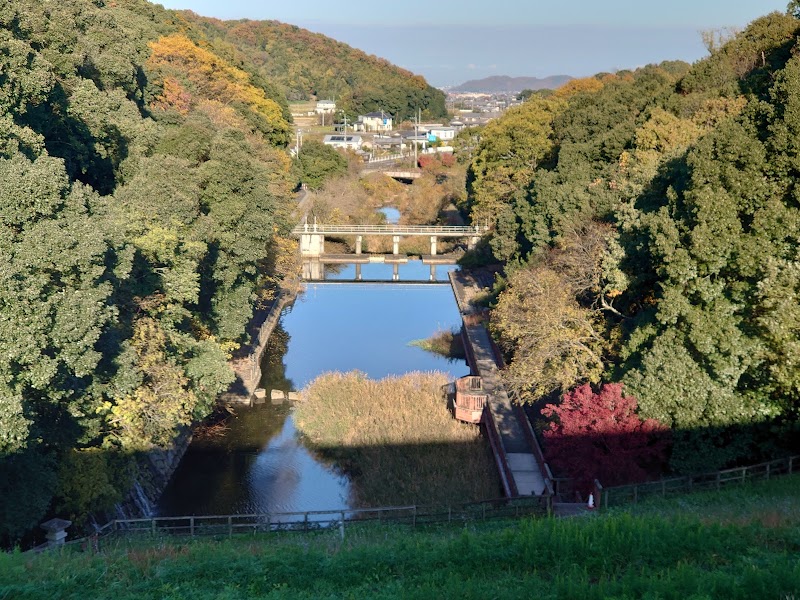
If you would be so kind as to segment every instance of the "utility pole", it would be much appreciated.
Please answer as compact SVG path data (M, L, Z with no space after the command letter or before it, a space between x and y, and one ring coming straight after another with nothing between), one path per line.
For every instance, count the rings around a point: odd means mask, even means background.
M414 168L416 168L418 163L418 150L417 146L418 140L419 120L417 111L415 111L415 133L413 142L414 148Z

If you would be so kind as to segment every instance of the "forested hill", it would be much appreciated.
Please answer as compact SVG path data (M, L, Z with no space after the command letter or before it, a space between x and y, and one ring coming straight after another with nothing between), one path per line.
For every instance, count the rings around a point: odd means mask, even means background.
M470 165L469 206L475 221L495 224L490 250L507 268L491 323L510 359L505 381L524 398L554 402L552 435L573 434L567 453L551 459L564 470L577 466L583 477L602 476L603 483L664 473L648 449L655 443L648 432L668 430L671 450L661 457L670 471L706 471L727 465L753 462L796 445L800 404L800 161L800 22L795 11L764 16L730 39L709 39L710 56L696 64L668 63L570 82L549 97L534 97L484 128ZM622 405L615 387L600 395L580 385L620 382L635 401Z
M320 34L275 21L223 21L200 17L188 11L180 13L183 18L202 30L215 48L230 44L236 48L236 60L252 61L257 67L258 74L280 86L291 101L312 98L336 99L338 105L355 114L384 109L399 120L411 118L419 107L427 118L446 118L445 96L442 92L428 85L425 79L393 65L385 60L368 54Z
M81 522L91 510L108 509L131 488L138 456L154 448L170 446L178 430L206 416L234 378L227 361L242 340L255 305L274 291L296 253L286 237L296 181L286 147L291 130L283 84L318 68L333 43L288 27L266 26L295 32L294 50L267 72L264 51L218 37L227 27L140 0L3 0L0 11L0 546L12 542L50 513ZM441 114L442 97L419 79L337 44L339 77L354 85L318 90L401 113L407 109L398 96ZM249 26L233 25L231 40ZM325 81L309 83L308 92L317 90Z

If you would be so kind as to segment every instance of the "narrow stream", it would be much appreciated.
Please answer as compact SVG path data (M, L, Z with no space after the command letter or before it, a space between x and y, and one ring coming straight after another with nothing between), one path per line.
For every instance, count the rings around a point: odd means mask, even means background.
M397 208L389 206L378 209L378 212L382 213L385 217L387 224L398 224L402 213Z
M263 385L266 389L299 390L322 372L359 370L374 378L416 371L444 370L453 380L469 371L463 361L454 362L409 345L409 341L428 337L440 329L456 328L461 320L449 285L410 285L401 283L384 284L334 283L309 284L294 304L285 311L265 357ZM236 409L237 417L230 419L224 436L194 440L157 506L157 514L164 516L321 510L350 508L348 479L321 461L299 441L289 404L273 405L268 400L266 405ZM405 280L428 280L429 266L418 263L402 265ZM370 265L370 278L392 282L392 265ZM349 279L354 266L348 265L325 278ZM455 267L439 265L436 278L447 280L447 271Z

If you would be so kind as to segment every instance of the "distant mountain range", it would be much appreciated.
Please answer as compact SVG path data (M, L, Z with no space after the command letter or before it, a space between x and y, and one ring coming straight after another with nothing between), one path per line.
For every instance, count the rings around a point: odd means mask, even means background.
M572 79L572 77L565 75L557 75L544 78L526 77L492 76L481 79L468 81L456 87L448 89L449 91L456 92L496 93L505 92L519 92L526 89L534 90L545 89L556 89Z

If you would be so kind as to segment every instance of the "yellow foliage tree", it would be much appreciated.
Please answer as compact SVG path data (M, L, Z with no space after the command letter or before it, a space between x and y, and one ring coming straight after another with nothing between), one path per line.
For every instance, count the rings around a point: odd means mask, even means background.
M155 107L184 109L185 94L189 95L194 103L202 99L216 101L224 104L239 103L245 105L264 118L274 128L288 131L288 124L283 118L280 106L273 100L267 97L264 90L253 85L250 81L250 77L246 72L231 65L212 52L197 45L183 35L173 34L150 43L151 55L146 64L147 68L162 75L164 90L154 103ZM176 95L177 86L185 87L185 93Z
M148 450L154 447L163 447L172 443L177 429L190 424L197 399L189 387L189 381L181 368L169 359L166 352L167 336L156 320L148 316L135 321L131 343L137 358L137 368L142 379L141 383L135 391L119 401L111 410L111 422L123 447L129 450Z
M514 353L511 362L502 373L504 383L523 400L534 400L551 392L567 390L580 383L598 381L603 369L601 354L602 341L596 330L598 316L596 312L581 307L575 299L572 288L559 273L545 266L520 268L509 276L507 289L500 294L496 308L492 312L491 329L499 336L501 347Z
M585 77L587 78L573 79L556 90L553 96L563 99L567 99L580 93L594 93L598 92L604 87L605 83L596 77Z

